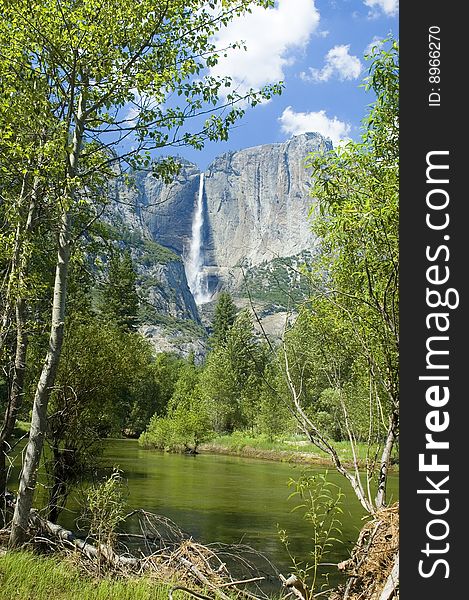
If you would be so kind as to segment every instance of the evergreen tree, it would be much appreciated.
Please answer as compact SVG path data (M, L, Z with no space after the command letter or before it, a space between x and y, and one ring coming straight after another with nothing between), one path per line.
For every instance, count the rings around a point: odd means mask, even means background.
M255 338L252 320L248 311L242 311L236 318L233 324L227 333L225 342L218 345L209 355L201 380L201 386L211 414L212 425L216 431L232 431L236 429L253 428L256 424L256 417L260 388L267 359L265 349Z
M215 347L226 343L228 334L234 323L236 318L237 309L229 293L224 290L219 296L215 310L213 324L213 331L211 339L212 346Z
M128 331L132 331L136 330L138 324L137 317L139 302L138 296L136 290L136 273L133 266L131 255L129 250L125 250L122 254L115 254L110 258L108 273L108 280L103 292L101 311L106 317L123 329Z

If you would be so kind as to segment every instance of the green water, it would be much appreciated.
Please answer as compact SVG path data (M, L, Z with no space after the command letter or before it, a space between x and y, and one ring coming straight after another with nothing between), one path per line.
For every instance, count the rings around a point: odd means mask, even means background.
M311 549L312 526L303 520L300 512L292 512L296 501L287 499L292 490L287 484L290 478L297 479L305 467L299 465L247 458L206 454L191 456L163 453L141 449L135 440L108 440L106 446L104 458L107 466L120 468L128 482L128 509L140 508L169 517L184 531L205 544L217 541L230 544L243 543L263 552L284 575L291 573L291 562L279 538L278 527L288 532L292 552L298 558L306 560ZM333 551L325 560L332 563L345 560L363 523L364 512L344 478L330 469L328 479L341 486L346 496L343 505L341 544L335 544ZM391 498L398 499L398 476L391 476L389 489ZM59 521L70 527L71 513L64 513ZM332 582L337 581L337 575L332 574ZM323 467L316 472L325 472Z
M291 562L279 538L278 528L286 529L294 555L306 560L311 549L312 528L301 517L301 512L291 512L297 502L288 498L292 490L287 484L291 478L297 479L305 467L299 465L247 458L206 454L189 456L142 450L134 440L108 441L105 457L109 466L119 466L128 480L130 508L144 508L149 511L165 515L173 520L184 530L201 542L243 543L263 552L286 575L291 569ZM328 480L340 485L346 496L343 503L342 544L336 544L333 553L326 558L327 562L337 562L346 558L362 524L364 512L342 476L329 469ZM398 498L398 476L390 477L390 497ZM316 472L325 472L323 467Z

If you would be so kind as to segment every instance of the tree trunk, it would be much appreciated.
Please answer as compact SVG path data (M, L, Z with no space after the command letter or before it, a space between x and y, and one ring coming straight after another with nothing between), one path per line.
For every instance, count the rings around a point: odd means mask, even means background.
M391 416L387 435L380 462L380 470L378 478L378 487L375 499L375 504L377 509L383 508L386 504L386 487L388 471L390 465L391 455L397 435L399 416L397 411L394 411Z
M293 403L294 409L293 413L305 434L315 446L327 453L332 460L336 470L348 480L355 494L363 508L370 514L374 514L374 508L366 495L358 474L354 475L342 465L340 458L336 450L319 430L303 409L299 399L301 392L298 393L293 382L290 372L288 357L284 340L283 345L284 371L288 387ZM356 473L358 469L355 461Z
M5 524L1 517L5 509L3 505L3 501L5 496L6 488L7 471L6 464L7 445L3 442L0 446L0 528L4 526Z
M2 459L0 462L0 495L5 493L7 484L6 457L9 453L9 444L16 422L17 416L22 404L24 395L24 385L28 337L25 329L26 323L26 303L24 299L18 298L16 305L16 325L17 329L16 342L16 349L14 371L10 394L8 404L5 413L3 425L0 431L0 451L2 454Z
M65 199L60 226L53 298L51 326L48 350L34 398L29 439L25 454L12 524L9 545L14 548L20 546L26 541L30 511L31 511L36 484L37 472L42 451L47 423L47 408L50 394L55 381L63 342L68 269L70 260L71 246L71 216L67 201ZM79 98L76 117L76 123L72 143L72 149L67 161L67 190L71 202L73 198L73 180L78 172L78 162L81 149L85 122L85 97L83 91Z
M42 450L47 422L47 407L51 389L54 383L59 361L63 339L67 277L70 254L70 215L65 211L62 218L55 278L51 330L48 350L34 398L30 433L21 475L17 500L13 517L10 541L11 547L17 547L25 542L30 510L32 505L36 482L37 471Z
M25 199L27 184L29 178L28 174L24 174L20 195L18 199L16 210L18 213L18 221L15 234L15 243L10 265L10 270L4 298L4 305L2 308L3 311L0 326L0 351L1 351L8 333L9 327L14 305L14 297L13 290L16 284L17 273L22 247L23 238L22 233L21 218L20 216L22 211L23 203Z
M23 290L29 267L29 251L23 247L20 252L23 241L27 240L33 229L36 215L37 197L39 184L36 177L33 187L31 200L23 236L19 230L17 236L18 251L16 259L19 264L11 266L16 270L17 267L18 289L15 308L16 328L16 344L13 377L2 426L0 430L0 452L2 456L0 463L0 495L5 493L7 484L6 457L9 452L9 443L15 427L18 413L22 406L24 395L24 384L26 368L26 361L28 344L27 323L27 303L23 296Z

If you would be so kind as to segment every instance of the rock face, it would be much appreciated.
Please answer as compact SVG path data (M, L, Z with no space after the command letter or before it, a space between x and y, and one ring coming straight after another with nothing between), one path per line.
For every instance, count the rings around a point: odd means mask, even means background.
M202 239L204 263L212 280L212 290L218 283L234 288L240 281L240 266L253 267L280 257L295 256L315 244L308 221L308 212L314 200L309 196L310 175L305 167L305 160L310 152L330 150L332 144L318 133L307 133L293 137L284 143L263 145L221 155L210 164L205 173L204 196L204 223ZM183 257L187 256L192 232L192 219L199 189L200 171L196 166L183 160L181 172L172 184L166 185L148 174L137 173L134 189L121 191L121 196L126 198L133 211L133 219L147 236Z
M192 184L198 185L198 172L194 166L189 163L185 163L182 173L170 186L165 186L162 182L151 175L144 172L137 173L131 182L126 184L122 179L116 180L113 191L114 201L107 217L118 233L117 237L130 247L138 275L140 291L146 304L160 313L178 319L189 319L199 322L197 307L187 283L182 256L184 247L188 239L187 231L191 231L192 206L190 201Z
M228 271L237 283L240 279L238 266L253 267L280 257L294 256L313 245L314 241L308 221L308 213L313 201L309 196L310 176L305 167L305 159L311 151L323 151L331 146L318 134L306 134L294 137L285 143L265 145L225 154L214 161L208 168L205 179L205 189L207 208L206 264L218 269L221 280L226 279Z
M186 161L181 160L182 164L181 172L170 185L166 185L151 175L137 178L137 184L139 189L140 209L142 220L154 240L182 256L186 251L190 241L194 204L198 189L200 172L196 166Z
M185 160L179 159L182 165L180 173L169 186L165 184L150 173L142 171L135 174L132 181L126 185L121 180L116 184L115 195L118 202L115 206L115 210L122 218L125 224L131 229L140 231L145 238L155 241L179 255L183 255L190 242L192 219L195 198L198 189L200 172L196 166Z
M146 304L159 314L166 315L183 320L189 319L199 323L199 317L196 304L188 286L183 263L179 257L163 262L154 262L149 264L148 259L137 251L134 255L134 262L136 263L141 293Z
M295 267L300 257L313 250L315 240L310 230L308 214L314 202L309 193L310 174L305 167L305 160L310 152L323 152L332 149L331 143L315 132L292 137L284 143L263 145L221 155L210 164L204 176L201 241L202 271L207 282L209 292L215 295L220 288L227 288L242 301L244 276L247 272L257 288L257 299L277 306L278 289L269 298L267 287L276 287L274 282L282 280L288 288L293 280L290 274L283 272L282 260L288 258L286 269ZM118 201L114 213L130 238L137 236L139 242L132 244L142 286L149 308L146 335L162 341L161 323L151 313L181 321L188 320L200 324L199 312L188 284L184 268L193 234L193 219L199 196L200 171L195 164L182 160L181 172L169 186L147 173L136 173L133 185L116 184L115 194Z

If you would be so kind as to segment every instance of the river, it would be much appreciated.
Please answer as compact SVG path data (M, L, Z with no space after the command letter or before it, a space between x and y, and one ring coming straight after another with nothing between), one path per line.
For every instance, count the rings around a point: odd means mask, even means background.
M135 440L107 440L103 459L108 467L119 467L128 483L128 510L140 508L169 517L201 543L222 542L230 544L241 542L263 552L285 576L292 570L291 562L278 534L278 528L287 530L292 553L301 560L306 560L312 547L312 526L303 519L300 511L291 511L298 502L295 498L287 499L293 490L288 485L289 479L297 479L304 469L303 465L240 457L209 454L190 456L157 452L141 449ZM333 563L346 559L363 523L364 512L345 480L331 468L327 479L340 486L346 495L342 505L341 543L336 543L324 561ZM389 491L393 500L398 498L398 476L393 474L390 478ZM61 518L62 523L70 525L71 514ZM331 583L339 581L337 575L332 574ZM326 471L324 467L312 469L318 473Z
M128 481L129 495L129 508L144 508L149 511L165 515L173 520L184 530L203 543L216 542L247 544L267 555L280 571L286 574L292 570L291 562L278 534L278 528L287 530L292 554L305 561L311 549L312 527L302 517L300 511L291 512L298 502L295 498L287 499L293 490L288 485L289 479L298 479L305 467L297 464L211 454L190 456L142 450L134 440L108 441L105 456L106 464L120 467ZM331 468L328 472L328 480L340 486L346 495L342 505L341 544L335 544L331 554L325 558L325 562L337 562L344 559L352 546L363 523L364 512L355 496L343 478ZM392 498L398 499L398 476L390 476L389 490ZM325 472L325 467L312 469L315 473Z

